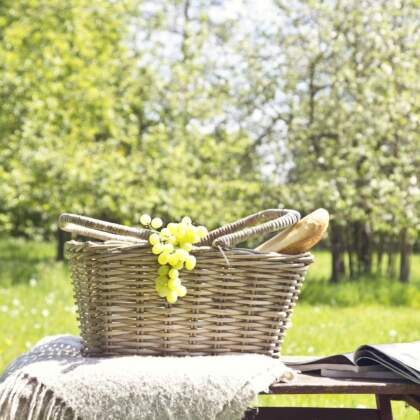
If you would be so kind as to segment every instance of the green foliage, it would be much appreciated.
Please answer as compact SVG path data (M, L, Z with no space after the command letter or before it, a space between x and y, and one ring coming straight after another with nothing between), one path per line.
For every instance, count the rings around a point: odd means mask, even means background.
M182 56L168 59L155 56L152 63L147 62L149 52L156 51L157 43L137 45L131 41L133 28L140 32L155 24L155 33L169 31L170 18L162 11L151 19L137 13L141 2L96 2L94 6L87 0L73 0L68 2L33 0L14 3L3 3L0 15L0 74L2 81L0 85L0 231L36 237L51 235L59 212L70 211L118 221L134 223L136 215L146 211L174 220L188 213L196 222L214 226L222 219L230 220L244 214L259 205L258 170L254 170L254 159L246 154L250 146L249 135L238 129L212 128L210 133L204 128L222 114L230 96L210 83L204 83L206 67L199 61L206 35L205 26L196 33L188 19L183 24ZM226 206L226 202L238 204Z
M283 94L276 103L278 111L271 121L281 121L286 132L285 140L293 161L286 186L280 186L277 190L283 204L310 211L316 207L326 207L332 214L332 244L336 269L332 275L337 281L344 270L340 255L345 251L353 256L348 268L353 277L371 272L371 254L375 248L408 255L420 229L419 209L420 205L420 171L419 96L418 91L420 70L417 49L420 39L418 28L418 5L416 1L392 2L386 0L325 2L301 0L296 2L276 1L278 17L274 21L275 30L263 34L270 46L280 41L282 50L278 56L269 55L276 69L271 80ZM402 257L400 277L401 281L408 281L407 259Z
M2 185L0 208L4 216L2 230L31 235L50 233L57 214L64 208L92 210L95 206L95 194L101 192L101 181L106 182L110 162L121 162L123 144L133 142L137 132L135 122L129 119L130 111L126 96L131 92L125 89L126 82L121 77L129 58L129 52L124 43L125 35L122 29L127 15L125 3L103 1L92 7L89 1L80 0L71 2L49 1L21 1L2 5L0 32L2 40L0 48L0 73L3 82L0 87L0 145L0 162Z
M403 5L398 2L379 1L373 2L333 2L328 4L304 1L288 15L294 19L298 31L285 39L289 61L288 71L294 71L293 79L288 83L290 118L288 141L295 156L295 167L291 173L292 191L296 191L294 184L301 184L304 179L312 179L293 200L300 200L303 206L323 205L332 210L336 224L347 225L352 222L367 223L369 231L399 234L401 228L407 227L413 236L417 234L420 222L417 210L420 206L419 174L420 163L419 156L420 138L418 128L419 95L412 94L418 90L420 64L416 58L416 47L420 40L417 28L416 2L407 2ZM299 101L293 103L291 95L298 95ZM309 19L308 25L302 24Z
M165 0L86 1L7 0L0 7L0 233L39 238L52 238L58 216L63 210L131 224L145 211L173 221L187 214L197 223L213 227L260 209L281 204L307 212L321 206L331 211L340 254L345 249L356 257L355 274L371 272L370 254L384 245L396 254L396 244L409 245L415 242L419 226L420 191L418 113L419 64L416 47L419 43L416 2L375 0L328 2L300 0L294 3L275 1L267 14L255 13L255 1L234 12L225 3L215 5L211 0L169 2Z

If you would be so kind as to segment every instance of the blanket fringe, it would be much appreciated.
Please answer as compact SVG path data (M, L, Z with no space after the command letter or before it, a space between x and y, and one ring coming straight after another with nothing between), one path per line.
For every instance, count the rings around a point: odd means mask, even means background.
M0 418L3 420L82 420L76 415L75 411L60 398L55 396L53 391L37 380L26 373L20 373L7 379L0 387Z

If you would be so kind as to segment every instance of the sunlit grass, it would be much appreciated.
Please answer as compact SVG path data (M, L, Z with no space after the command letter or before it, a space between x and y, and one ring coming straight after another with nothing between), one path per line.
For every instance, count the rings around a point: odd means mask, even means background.
M297 307L293 319L293 325L287 336L282 349L283 354L327 354L354 350L359 344L420 340L420 308L408 298L392 301L391 297L403 290L418 290L418 286L408 289L391 289L402 286L368 279L364 282L354 282L333 287L324 283L329 274L329 254L322 252L316 254L317 261L311 268L301 302ZM28 349L40 339L47 335L67 333L78 334L68 270L65 264L54 261L54 244L25 243L21 241L0 241L0 372L13 359ZM366 396L278 396L261 398L260 404L278 405L374 407L374 399ZM393 403L395 419L418 419L414 409L406 409L402 403ZM420 258L416 256L413 272L414 276L419 275ZM371 290L379 285L383 290L380 294ZM412 308L403 305L405 301L411 302ZM415 277L414 284L420 284ZM363 290L370 296L363 296ZM325 302L334 303L325 306Z
M313 281L329 281L331 270L331 254L326 251L314 251L315 261L313 265L310 268L307 278ZM411 280L410 282L420 288L420 254L415 254L411 256ZM370 280L375 279L381 281L390 281L386 273L386 269L388 261L387 255L384 255L381 266L381 274L377 273L376 255L373 255L372 264L374 274L371 276ZM395 262L397 269L399 266L399 255L395 255ZM345 261L347 261L347 257L345 255ZM366 279L367 282L369 279Z
M413 255L411 263L411 280L409 285L403 284L396 280L391 280L387 278L385 274L374 273L352 281L347 280L339 282L338 284L331 284L328 280L330 275L331 263L331 257L329 253L325 252L314 252L315 262L310 266L299 301L314 304L325 304L333 306L352 306L358 303L371 305L380 304L390 306L403 306L416 308L420 308L420 255ZM386 257L383 266L382 273L385 273Z
M13 286L0 289L0 372L4 368L6 363L35 344L38 340L47 335L66 333L77 334L77 328L71 288L68 277L67 271L62 263L52 262L48 264L44 263L38 268L36 275L31 276L28 282L18 284Z

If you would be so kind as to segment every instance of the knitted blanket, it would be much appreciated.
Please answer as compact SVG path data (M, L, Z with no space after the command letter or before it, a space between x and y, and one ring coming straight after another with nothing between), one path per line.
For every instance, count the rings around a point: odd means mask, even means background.
M119 419L132 420L240 420L250 403L254 401L259 392L267 390L270 384L277 380L293 380L293 373L278 360L266 356L249 354L239 355L181 357L130 356L107 358L87 358L80 356L81 344L80 338L72 336L56 336L43 339L34 348L11 363L0 379L0 418L4 420L68 420L72 419L93 420Z

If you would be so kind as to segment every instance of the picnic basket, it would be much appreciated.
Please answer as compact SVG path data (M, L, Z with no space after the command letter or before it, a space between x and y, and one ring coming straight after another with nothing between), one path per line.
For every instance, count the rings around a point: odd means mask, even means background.
M297 223L301 217L295 210L271 209L254 214L210 232L192 251L198 261L194 270L182 272L182 280L189 293L171 306L155 292L155 281L158 264L147 240L152 230L129 227L71 214L61 214L58 225L66 231L93 239L85 242L73 240L66 243L66 254L69 259L83 347L83 355L90 356L136 355L195 355L249 353L258 353L276 357L286 330L308 267L314 260L310 253L291 255L259 252L233 246L252 236L279 230Z

